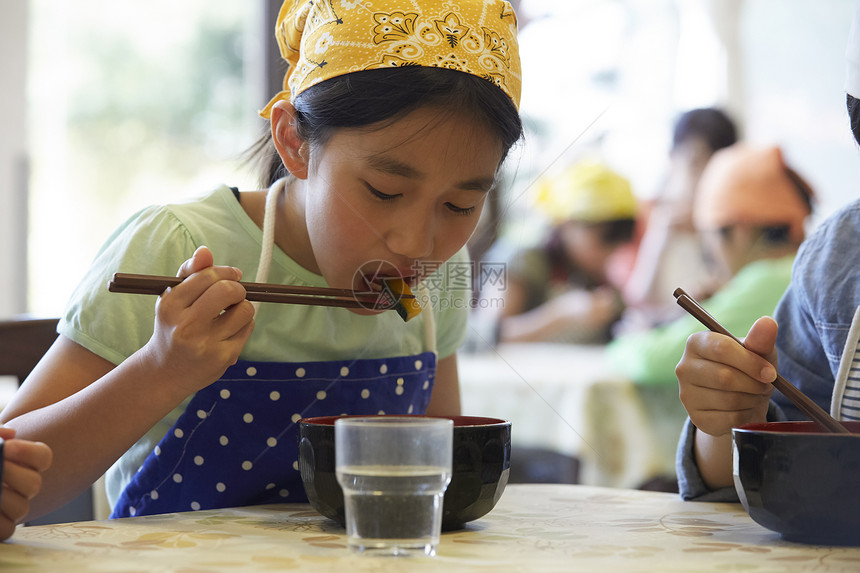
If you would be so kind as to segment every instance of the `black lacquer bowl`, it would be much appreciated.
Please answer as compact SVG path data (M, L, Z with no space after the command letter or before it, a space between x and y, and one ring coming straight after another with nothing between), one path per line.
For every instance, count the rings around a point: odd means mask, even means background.
M860 545L860 422L843 422L852 434L828 433L813 422L773 422L747 425L733 429L734 483L741 501L753 520L790 541L826 545Z
M510 473L511 423L500 419L468 416L451 416L454 423L452 479L444 495L442 529L449 530L460 528L467 522L480 518L493 508L503 493ZM345 520L343 492L335 477L334 422L343 416L303 418L299 423L299 465L304 488L311 506L323 515L343 525Z

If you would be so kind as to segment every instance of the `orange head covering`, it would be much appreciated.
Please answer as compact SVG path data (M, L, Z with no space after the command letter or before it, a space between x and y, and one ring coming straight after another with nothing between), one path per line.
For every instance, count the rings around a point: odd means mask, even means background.
M789 224L791 237L799 242L804 238L804 223L810 211L797 186L788 175L780 147L758 147L738 143L715 153L708 163L700 181L694 209L694 221L699 230L712 230L738 223L766 226Z
M319 0L285 0L277 20L275 33L281 54L287 65L282 89L260 113L264 117L270 117L271 107L279 100L293 101L296 96L309 87L324 80L357 71L418 65L459 70L485 79L500 87L519 106L521 87L520 60L516 36L517 22L513 7L505 0L461 0L454 2L435 0L377 0L370 2Z

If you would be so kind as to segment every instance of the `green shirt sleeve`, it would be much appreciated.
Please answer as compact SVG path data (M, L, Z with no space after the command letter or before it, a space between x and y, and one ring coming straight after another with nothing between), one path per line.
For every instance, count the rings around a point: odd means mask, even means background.
M174 276L178 268L197 249L190 235L170 211L160 207L151 207L141 211L120 226L106 242L72 295L59 325L60 333L114 364L119 364L144 345L153 334L156 297L110 293L106 286L115 272L122 272Z
M455 353L466 339L468 315L472 289L472 265L465 246L443 265L427 281L431 283L431 299L434 309L436 332L437 355L440 360Z

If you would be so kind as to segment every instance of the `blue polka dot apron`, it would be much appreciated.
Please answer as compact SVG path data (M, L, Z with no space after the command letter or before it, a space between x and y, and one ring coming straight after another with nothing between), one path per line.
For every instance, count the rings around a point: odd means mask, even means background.
M285 363L240 361L228 369L220 380L195 394L182 415L146 459L115 505L111 518L181 511L282 502L307 502L298 468L298 419L305 417L343 414L423 414L429 403L436 370L436 355L432 351L416 355L391 358L325 362Z

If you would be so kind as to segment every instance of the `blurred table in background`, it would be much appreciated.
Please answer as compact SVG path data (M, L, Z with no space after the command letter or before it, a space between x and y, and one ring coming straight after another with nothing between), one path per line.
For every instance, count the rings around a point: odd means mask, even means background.
M674 456L680 430L686 414L678 398L677 386L638 386L616 373L606 359L603 345L525 343L521 344L505 344L471 353L459 353L458 360L463 414L504 418L512 422L512 442L514 447L543 448L578 458L580 462L580 483L592 485L636 488L655 478L674 477Z

